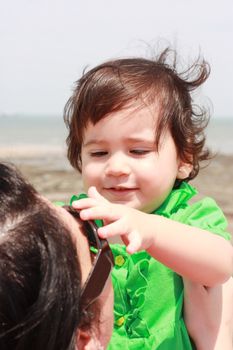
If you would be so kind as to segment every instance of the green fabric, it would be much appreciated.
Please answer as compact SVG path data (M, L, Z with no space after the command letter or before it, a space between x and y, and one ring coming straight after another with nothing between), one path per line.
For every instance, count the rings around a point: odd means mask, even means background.
M115 267L112 274L115 300L114 305L114 315L115 321L113 335L107 350L129 349L136 350L158 349L159 350L184 350L195 349L189 338L184 322L182 313L183 301L183 282L181 277L159 262L154 259L144 251L136 253L132 255L127 254L124 246L120 245L111 245L112 250L115 258ZM211 198L206 198L191 205L187 203L197 192L193 187L184 182L179 188L172 191L161 207L154 212L152 212L180 222L210 231L230 240L230 235L226 232L227 222L221 210Z
M66 204L64 202L60 201L57 201L53 202L54 205L60 207L64 206Z

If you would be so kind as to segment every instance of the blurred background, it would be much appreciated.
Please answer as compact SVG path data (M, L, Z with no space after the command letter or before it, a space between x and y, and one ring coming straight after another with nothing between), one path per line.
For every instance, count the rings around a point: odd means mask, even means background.
M17 164L24 174L48 199L68 201L71 194L82 191L79 174L72 170L67 161L65 141L67 132L62 117L64 106L72 91L74 82L79 78L85 68L90 68L110 58L134 56L150 57L159 48L169 45L177 49L182 61L186 63L191 62L201 53L211 65L211 76L201 89L198 99L209 106L211 113L211 119L207 132L207 143L216 154L209 166L202 171L194 183L200 191L200 195L211 195L219 203L229 220L229 230L233 231L233 93L232 85L233 77L233 0L224 0L216 2L209 0L148 0L144 1L136 0L100 0L96 1L86 0L10 0L6 1L0 0L0 159L12 161Z

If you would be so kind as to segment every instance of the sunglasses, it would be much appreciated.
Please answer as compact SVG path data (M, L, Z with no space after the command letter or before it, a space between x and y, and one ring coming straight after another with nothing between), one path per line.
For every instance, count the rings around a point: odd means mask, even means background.
M97 232L98 228L94 221L82 221L80 217L79 212L71 206L63 206L63 208L69 212L74 218L79 220L82 224L84 233L88 240L91 251L95 253L93 263L91 270L83 287L81 291L81 306L85 309L91 304L99 297L103 290L114 265L114 258L111 249L107 240L99 237Z

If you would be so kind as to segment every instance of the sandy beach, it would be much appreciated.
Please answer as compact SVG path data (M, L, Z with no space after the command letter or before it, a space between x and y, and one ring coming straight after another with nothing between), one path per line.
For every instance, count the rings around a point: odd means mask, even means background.
M32 146L28 147L24 146L20 147L0 147L0 160L9 161L15 163L29 181L35 186L37 190L49 199L53 201L61 201L68 202L71 195L82 191L81 179L79 173L71 168L66 158L65 149L60 147ZM203 196L209 196L215 199L227 217L229 224L229 232L233 233L233 155L217 155L210 163L207 167L201 170L198 176L192 183L199 191L197 199Z

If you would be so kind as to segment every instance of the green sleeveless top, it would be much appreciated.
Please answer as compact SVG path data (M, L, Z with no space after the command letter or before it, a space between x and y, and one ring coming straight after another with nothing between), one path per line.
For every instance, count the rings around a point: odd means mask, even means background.
M111 246L115 259L115 266L112 273L112 277L114 289L114 320L115 318L113 334L107 350L128 350L126 349L139 350L155 349L162 350L187 350L195 348L190 339L183 318L183 283L182 278L170 269L153 258L148 253L144 251L130 255L125 251L125 246L116 244ZM197 192L192 186L184 182L178 189L173 190L163 204L154 213L193 226L195 226L222 236L226 239L230 239L230 235L226 231L227 222L222 212L213 199L206 198L191 205L187 203ZM73 196L71 202L79 197Z

